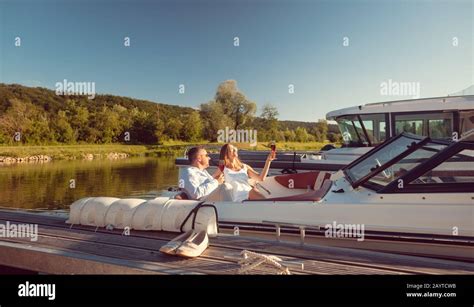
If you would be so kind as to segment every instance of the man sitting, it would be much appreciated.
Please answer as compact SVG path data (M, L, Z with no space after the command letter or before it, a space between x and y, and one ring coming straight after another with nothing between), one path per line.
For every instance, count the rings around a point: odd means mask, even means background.
M206 170L209 166L210 158L207 151L201 146L191 148L188 152L188 159L190 163L190 166L181 172L181 176L179 180L179 187L185 190L189 197L193 199L197 199L211 201L223 200L228 199L228 187L222 184L224 181L224 177L220 169L217 169L215 173L211 176Z

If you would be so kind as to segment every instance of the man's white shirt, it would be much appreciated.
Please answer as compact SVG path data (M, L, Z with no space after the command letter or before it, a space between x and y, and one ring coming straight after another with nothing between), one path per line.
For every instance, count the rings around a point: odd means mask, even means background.
M208 195L219 186L219 182L215 179L205 170L201 170L196 167L192 166L185 169L181 172L180 187L185 189L188 194L194 199L198 199L204 196Z

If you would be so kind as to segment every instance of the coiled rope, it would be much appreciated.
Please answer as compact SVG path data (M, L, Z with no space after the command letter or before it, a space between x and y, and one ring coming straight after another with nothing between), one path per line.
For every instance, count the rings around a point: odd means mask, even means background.
M241 266L239 270L238 269L238 274L245 274L261 265L272 268L277 270L276 274L281 275L291 275L289 268L279 263L283 260L278 257L271 255L260 254L258 253L246 250L242 250L241 254L244 258L238 262Z

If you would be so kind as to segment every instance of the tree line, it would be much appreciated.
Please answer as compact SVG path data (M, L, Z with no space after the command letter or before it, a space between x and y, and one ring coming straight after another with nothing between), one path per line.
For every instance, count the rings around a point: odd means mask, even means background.
M178 140L191 142L208 141L216 141L219 130L228 127L234 129L257 129L259 141L293 141L304 142L329 140L335 143L341 139L336 128L323 121L312 123L278 120L278 110L270 104L263 105L259 116L256 115L256 104L248 99L237 87L237 83L233 79L221 83L218 87L214 99L200 105L198 109L169 105L142 100L109 95L97 95L92 101L83 96L58 96L54 91L43 88L33 88L15 84L0 84L0 144L79 144L84 143L93 144L116 143L145 144L158 144L163 141Z

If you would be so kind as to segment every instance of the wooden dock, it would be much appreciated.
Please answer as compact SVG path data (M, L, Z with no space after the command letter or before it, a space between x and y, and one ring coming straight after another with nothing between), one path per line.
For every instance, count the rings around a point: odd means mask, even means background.
M130 231L130 235L123 235L123 230L114 230L76 225L71 228L65 221L65 217L18 211L0 210L0 224L38 224L38 236L36 242L27 237L21 238L0 236L0 265L47 274L239 274L241 251L246 250L268 255L274 255L282 259L289 267L291 274L323 274L327 275L350 274L474 274L474 263L418 257L326 246L306 245L302 246L297 243L282 242L229 235L221 235L210 239L210 246L199 258L187 259L163 254L158 251L161 246L178 234L153 231ZM279 272L269 267L259 266L248 273L255 274L275 274Z

